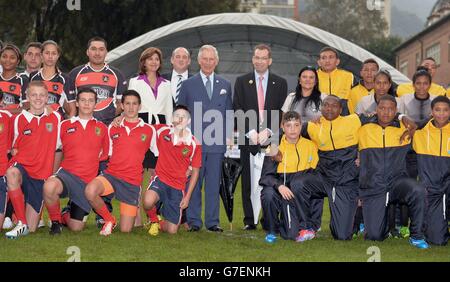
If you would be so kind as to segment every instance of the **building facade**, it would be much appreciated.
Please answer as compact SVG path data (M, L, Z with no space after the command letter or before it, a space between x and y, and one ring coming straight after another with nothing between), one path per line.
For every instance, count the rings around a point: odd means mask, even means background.
M296 20L299 20L299 0L241 0L241 10L246 12L264 14L273 15Z
M407 40L395 49L396 55L396 68L411 79L416 69L424 58L430 57L434 58L437 64L437 72L434 78L434 82L439 84L447 88L450 84L450 0L443 1L441 0L436 3L431 12L424 30Z

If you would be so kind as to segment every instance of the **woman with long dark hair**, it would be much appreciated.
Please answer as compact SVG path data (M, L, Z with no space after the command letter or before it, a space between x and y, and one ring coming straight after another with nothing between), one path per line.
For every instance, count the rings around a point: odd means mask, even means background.
M315 68L310 66L306 66L300 70L298 77L299 78L299 82L296 88L296 91L288 95L282 108L282 112L294 111L298 112L301 116L302 123L309 122L307 121L313 120L321 116L320 108L323 100L326 96L319 91L319 84L317 72Z

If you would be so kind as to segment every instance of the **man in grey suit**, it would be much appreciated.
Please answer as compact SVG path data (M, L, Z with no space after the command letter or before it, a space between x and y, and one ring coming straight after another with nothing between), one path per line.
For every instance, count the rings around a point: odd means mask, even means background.
M222 165L227 143L231 138L231 131L233 124L232 92L230 82L219 76L214 72L219 60L217 49L211 45L205 45L200 48L198 55L198 62L200 66L200 72L182 83L180 93L178 97L178 104L186 106L191 111L192 115L191 129L193 133L202 144L202 167L200 172L200 176L191 198L190 204L187 210L187 220L189 227L189 231L198 231L202 226L201 212L202 204L202 196L201 192L203 180L205 189L205 225L208 230L214 232L222 232L223 230L219 225L219 210L220 206L219 197L219 189Z

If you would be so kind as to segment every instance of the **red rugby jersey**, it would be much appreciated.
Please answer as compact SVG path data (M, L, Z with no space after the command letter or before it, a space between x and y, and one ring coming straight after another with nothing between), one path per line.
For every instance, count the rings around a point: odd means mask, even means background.
M12 163L17 162L22 165L32 178L46 180L53 172L54 157L57 146L57 141L59 133L59 126L61 121L61 117L59 113L55 111L49 115L45 109L43 116L38 117L25 110L14 118L13 125L14 138L12 147L18 151L11 161Z
M12 132L11 127L12 115L7 111L0 110L0 176L4 176L9 163L7 155L11 148L12 138Z
M110 148L109 152L110 158L106 172L129 183L137 186L141 186L142 181L143 167L142 163L144 159L145 154L150 147L154 145L155 130L153 126L146 124L141 118L139 122L133 129L125 125L125 121L124 119L119 127L109 126L108 133L110 140Z
M109 125L114 118L116 110L115 103L117 99L121 100L121 95L126 89L126 85L127 83L124 77L120 71L106 64L101 70L97 71L92 68L89 63L88 64L76 67L69 73L69 94L75 97L77 94L80 87L87 87L93 89L97 94L97 102L95 110L94 117L108 125Z
M3 101L6 110L15 109L19 108L21 103L25 96L25 91L28 85L28 77L24 74L17 74L11 78L7 80L0 73L0 88L3 93Z
M62 122L60 129L60 137L64 158L60 166L87 183L94 179L98 174L99 162L108 159L109 145L108 128L102 123L93 118L86 123L86 128L84 128L78 116Z
M162 182L178 190L184 190L187 182L186 172L189 167L200 168L202 160L202 152L201 145L191 132L187 129L189 133L188 136L181 140L174 136L174 130L173 126L164 125L158 124L160 125L154 125L156 130L156 144L159 155L155 170L156 174Z

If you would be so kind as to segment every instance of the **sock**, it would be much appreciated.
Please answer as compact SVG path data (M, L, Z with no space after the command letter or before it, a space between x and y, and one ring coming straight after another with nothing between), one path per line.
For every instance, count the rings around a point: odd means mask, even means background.
M165 220L161 220L159 221L160 227L160 229L164 231L165 233L165 227L166 221Z
M70 218L70 213L65 213L65 214L61 216L61 223L65 225L67 225Z
M8 193L14 209L16 218L22 222L23 224L27 224L25 213L25 202L24 195L21 188L19 187L18 189L14 190L9 190Z
M60 206L60 201L58 200L52 205L46 205L46 207L48 211L49 216L52 222L55 221L62 223L61 213Z
M115 222L115 219L109 211L106 205L104 203L99 209L95 209L95 210L104 220L106 222L108 221Z
M159 222L158 216L157 215L157 211L156 207L155 207L151 208L152 209L146 211L146 213L148 217L150 220L150 222Z

